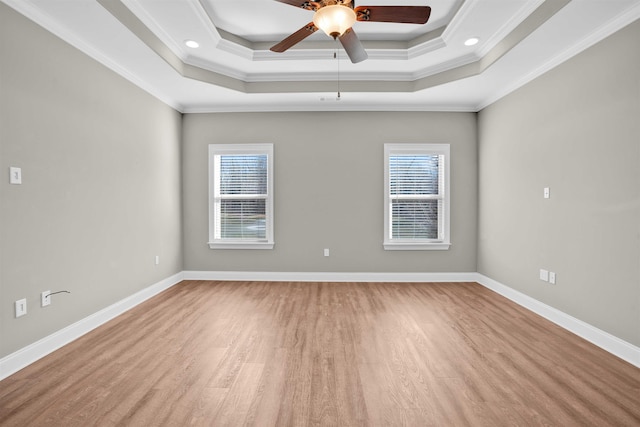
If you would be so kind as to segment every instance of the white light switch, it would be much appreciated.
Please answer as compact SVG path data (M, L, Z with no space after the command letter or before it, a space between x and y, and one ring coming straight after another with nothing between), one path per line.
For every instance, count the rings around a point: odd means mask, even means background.
M27 300L25 299L22 299L15 301L15 317L17 318L23 316L27 314Z
M22 181L21 168L17 167L10 167L10 184L22 184Z
M540 269L539 276L540 280L547 282L549 279L549 274L548 270Z
M549 272L549 283L551 284L555 284L556 282L556 273L554 272Z
M550 189L549 187L545 187L543 192L544 196L545 199L549 199L550 197Z

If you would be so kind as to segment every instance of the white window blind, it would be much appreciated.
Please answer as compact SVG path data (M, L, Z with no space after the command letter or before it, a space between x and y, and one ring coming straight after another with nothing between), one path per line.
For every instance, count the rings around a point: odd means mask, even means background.
M272 230L272 181L271 177L272 147L269 143L259 145L210 145L211 176L212 180L210 248L262 248L266 246L273 247Z
M394 155L389 157L390 179L390 194L392 210L391 239L441 239L441 233L438 226L438 219L441 213L443 196L442 192L443 188L439 166L443 159L441 155Z
M448 199L447 195L448 171L448 145L414 144L385 144L385 172L386 182L385 207L385 249L447 249L449 245L448 230Z

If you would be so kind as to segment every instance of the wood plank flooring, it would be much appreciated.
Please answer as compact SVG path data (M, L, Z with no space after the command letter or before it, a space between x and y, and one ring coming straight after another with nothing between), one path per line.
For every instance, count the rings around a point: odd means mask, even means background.
M316 283L184 281L10 377L0 383L0 426L488 426L640 426L640 370L474 283Z

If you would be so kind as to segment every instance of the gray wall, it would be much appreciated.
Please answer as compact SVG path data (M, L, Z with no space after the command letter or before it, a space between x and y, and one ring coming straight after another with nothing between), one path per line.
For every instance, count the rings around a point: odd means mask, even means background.
M636 345L640 345L640 124L640 20L629 26L479 113L479 226L478 271L575 317ZM537 279L540 267L557 273L557 285L551 285ZM551 199L545 200L542 196L544 187L551 187Z
M472 272L476 270L477 151L476 136L476 113L410 113L402 112L372 113L301 113L186 114L183 121L183 174L185 270L308 272ZM452 245L449 251L383 251L383 143L451 143ZM212 143L263 143L274 143L275 175L275 246L274 250L210 250L207 245L208 235L208 203L207 146ZM323 248L330 248L331 257L323 258Z
M0 4L0 249L0 357L7 355L146 287L182 270L181 234L180 141L181 115L4 5ZM52 306L41 308L39 302L40 291L70 290L71 294L54 295ZM8 166L22 167L23 185L8 185ZM14 319L13 301L21 298L28 299L28 315ZM154 265L154 255L160 255L161 265Z

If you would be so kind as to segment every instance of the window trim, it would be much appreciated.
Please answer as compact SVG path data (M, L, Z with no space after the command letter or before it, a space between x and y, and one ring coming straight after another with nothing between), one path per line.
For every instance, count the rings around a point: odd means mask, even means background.
M384 146L384 178L385 182L384 207L384 233L383 246L385 250L447 250L451 247L450 236L450 144L409 144L387 143ZM438 224L443 236L442 240L412 239L391 239L391 209L390 182L389 159L391 155L421 155L419 154L438 155L444 155L444 188L443 207L444 213Z
M273 144L267 143L262 144L209 144L208 150L209 158L208 172L209 176L209 239L208 244L210 249L273 249L274 245L274 197ZM267 155L267 192L265 208L265 216L266 234L265 239L256 240L248 239L240 239L236 240L215 238L215 225L217 220L215 204L215 173L214 168L216 155L257 155Z

